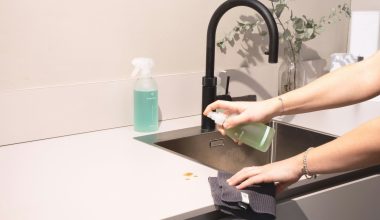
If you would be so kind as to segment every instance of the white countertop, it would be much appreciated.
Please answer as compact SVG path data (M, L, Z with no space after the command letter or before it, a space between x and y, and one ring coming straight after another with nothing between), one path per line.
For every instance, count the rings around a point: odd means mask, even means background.
M114 129L31 142L0 147L0 218L6 220L52 220L115 219L160 219L172 216L213 205L207 178L216 175L216 171L210 168L133 139L133 137L146 134L133 132L133 126ZM200 116L192 117L166 121L161 124L159 132L200 125ZM188 172L194 173L195 177L188 178L183 175Z
M284 116L277 117L276 119L285 122L295 125L338 136L340 136L356 127L365 122L380 116L380 102L378 101L370 100L365 102L349 106L333 109L325 110L303 114Z
M163 150L138 141L132 138L146 134L133 132L133 127L119 128L75 135L18 144L0 147L0 219L9 220L53 220L113 219L161 219L212 206L213 203L207 178L216 175L216 170L210 168ZM370 102L349 107L294 116L287 116L278 118L286 122L336 135L340 135L365 121L378 116L380 109L380 102ZM200 115L179 119L164 121L160 126L160 132L200 125ZM196 177L187 178L184 174L188 172L194 173Z

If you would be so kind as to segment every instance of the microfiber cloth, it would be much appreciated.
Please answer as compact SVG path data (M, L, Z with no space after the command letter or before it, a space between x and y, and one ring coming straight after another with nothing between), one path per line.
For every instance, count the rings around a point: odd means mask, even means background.
M225 172L219 171L217 177L209 177L209 182L214 203L218 209L225 213L238 217L241 219L275 219L276 204L275 195L275 187L274 183L267 184L253 185L248 187L243 190L236 189L236 187L228 185L226 181L228 179L233 175Z

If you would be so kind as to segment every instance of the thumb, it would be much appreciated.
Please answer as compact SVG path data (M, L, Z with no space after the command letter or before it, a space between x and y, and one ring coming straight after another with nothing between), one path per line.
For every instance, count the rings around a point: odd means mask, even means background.
M227 129L230 128L234 127L240 124L245 123L249 121L249 116L243 113L242 114L236 115L234 115L230 117L224 122L223 127Z

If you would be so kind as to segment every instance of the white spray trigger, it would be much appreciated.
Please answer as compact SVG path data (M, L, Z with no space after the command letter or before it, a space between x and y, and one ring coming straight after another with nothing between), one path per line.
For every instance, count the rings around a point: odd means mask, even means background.
M134 78L136 77L140 70L139 69L135 67L131 75L133 79Z
M147 76L151 75L151 69L153 68L154 64L154 63L153 59L149 58L141 57L137 57L139 58L135 58L132 60L132 64L133 64L135 68L132 73L132 77L136 77L139 73L140 74L143 76Z

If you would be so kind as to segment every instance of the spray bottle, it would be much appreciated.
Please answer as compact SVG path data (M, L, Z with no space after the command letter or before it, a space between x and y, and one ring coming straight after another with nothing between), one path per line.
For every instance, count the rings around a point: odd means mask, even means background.
M260 123L248 123L244 124L241 124L237 126L232 128L226 129L226 134L231 138L245 144L262 152L266 152L271 144L273 138L275 133L274 129L264 124ZM222 126L227 117L228 116L221 112L210 112L207 116L215 121L215 123ZM235 117L232 115L228 117Z
M149 58L144 58L142 57L133 59L132 62L135 68L132 74L133 78L137 76L137 79L134 85L134 127L135 131L144 132L150 132L158 130L158 96L157 85L152 76L151 69L153 68L154 64L153 60Z

